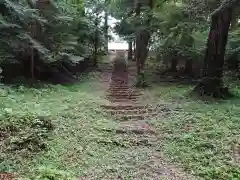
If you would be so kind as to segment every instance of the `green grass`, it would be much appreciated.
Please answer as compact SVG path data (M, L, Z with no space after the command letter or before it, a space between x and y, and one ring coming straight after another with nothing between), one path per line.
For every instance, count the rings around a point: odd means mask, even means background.
M204 179L235 180L240 179L240 162L235 160L233 150L240 142L240 115L240 100L238 97L228 100L217 101L212 99L207 101L202 101L188 95L192 88L193 87L187 86L165 85L153 87L147 94L152 96L151 102L154 98L155 103L166 103L170 109L170 113L168 112L167 116L161 116L161 112L158 117L153 123L158 130L165 137L163 142L159 143L159 149L165 152L172 161L182 164L185 168L187 170L195 175ZM238 95L239 89L235 87L233 90ZM238 149L238 156L240 152L240 149Z
M34 175L39 167L44 166L50 166L68 171L83 173L93 162L95 158L94 156L101 156L109 149L96 143L96 139L105 136L102 132L95 129L95 127L101 128L101 126L112 126L113 122L105 117L100 108L100 104L104 102L104 99L101 99L101 94L96 83L88 79L76 85L66 86L47 86L44 88L38 89L21 87L15 88L8 88L8 94L4 93L5 95L0 97L1 114L11 113L15 116L27 116L29 113L41 116L48 116L54 124L55 129L50 136L50 140L48 142L48 149L40 152L32 152L24 155L20 152L8 152L8 153L1 151L1 159L3 160L0 165L0 172L6 171L11 172L16 172L22 175ZM0 119L3 121L7 119Z
M105 103L103 86L98 80L99 74L95 74L84 79L78 84L66 86L59 85L55 86L51 85L38 89L21 86L17 88L7 88L1 91L0 104L1 107L0 114L3 115L7 113L17 117L31 118L26 123L39 116L46 116L54 126L54 130L48 134L48 138L44 139L47 148L41 151L31 151L27 150L7 151L3 148L0 149L1 158L0 159L0 172L9 172L16 173L21 177L36 179L43 179L47 177L54 177L57 179L73 179L86 174L100 178L106 176L106 174L118 176L128 177L131 173L136 165L144 161L150 152L148 148L137 151L135 147L130 146L131 142L117 135L113 132L103 130L106 129L114 129L116 123L104 113L100 105ZM27 129L37 135L43 130L39 129L30 129L30 125L19 129L23 132ZM23 127L25 121L19 121L16 117L13 121L18 123ZM6 124L7 119L1 118L1 123ZM25 136L29 137L26 132L22 138L19 132L20 139L25 139Z
M1 146L0 153L0 171L14 172L25 178L38 179L44 179L47 177L54 177L57 179L74 179L85 174L96 179L101 179L104 177L116 176L120 175L126 179L131 179L132 173L150 157L154 147L138 147L131 145L135 137L125 137L121 135L117 135L114 131L107 131L104 129L113 129L117 126L116 122L106 115L100 106L106 102L104 98L104 87L98 80L99 74L93 74L83 79L79 84L66 86L56 85L58 86L49 85L39 89L29 88L22 86L15 88L9 88L0 91L0 113L1 117L7 114L14 118L13 122L26 122L21 120L27 117L28 126L24 127L20 124L20 129L26 132L33 132L39 135L39 129L33 128L27 128L32 126L30 122L33 119L37 121L39 116L45 116L54 126L54 130L48 133L47 138L42 139L46 145L46 149L39 151L6 151ZM189 92L192 86L185 86L164 84L148 88L143 99L145 103L158 104L162 104L168 108L162 109L158 117L152 123L163 137L157 148L165 153L173 162L181 164L188 171L199 177L206 179L232 180L239 179L240 173L240 169L239 162L234 162L233 147L240 143L240 122L239 118L240 112L240 99L202 101L189 96ZM238 87L234 87L233 92L238 95L240 91ZM1 118L1 123L6 124L10 120ZM28 133L22 134L27 137ZM36 136L38 138L43 136Z

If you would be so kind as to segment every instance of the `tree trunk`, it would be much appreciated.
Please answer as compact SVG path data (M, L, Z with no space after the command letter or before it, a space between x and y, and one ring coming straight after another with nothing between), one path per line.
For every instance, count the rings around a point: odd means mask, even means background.
M192 76L192 67L193 63L192 59L187 59L185 65L184 75L185 74L191 76Z
M224 10L224 11L217 13L212 16L210 31L208 36L207 47L205 55L204 64L204 77L200 83L195 87L195 91L196 91L202 95L204 94L216 97L223 96L227 94L228 93L227 88L223 88L223 81L222 83L223 72L224 58L227 41L228 37L228 33L232 16L232 14L233 8L229 7Z
M234 30L235 30L238 24L238 18L237 9L234 9L233 11L231 25L231 29Z
M97 65L97 53L98 45L97 41L95 41L94 44L94 49L93 62L93 66L96 67ZM96 38L94 39L96 40Z
M98 31L96 27L94 38L94 49L93 62L93 66L96 67L97 65L97 59L98 45ZM96 19L95 21L95 25L97 28L98 24L98 22Z
M129 41L128 46L128 60L132 60L133 59L132 54L133 54L132 47L132 41Z
M139 63L140 59L140 51L141 53L140 42L141 42L138 33L136 36L136 46L135 57L137 69L137 74L139 74L140 70L140 61ZM141 8L141 4L137 1L136 8L136 17L139 17L140 15Z
M177 72L177 68L178 60L174 57L171 62L170 72Z
M150 34L146 31L144 31L140 32L137 36L136 45L136 56L137 68L137 72L139 75L144 68L145 63L148 55L148 42L150 38Z
M136 41L134 39L133 44L133 61L136 61Z
M140 75L142 70L144 69L145 62L147 58L148 54L148 45L150 38L150 33L146 28L145 30L141 30L141 31L137 33L136 38L136 58L137 70L137 74ZM136 8L136 16L140 16L141 3L138 1ZM148 6L151 10L153 7L153 2L154 1L150 0L148 4ZM149 27L150 23L151 17L149 14L149 16L146 23Z
M104 29L105 43L105 51L108 52L108 13L106 9L105 13L104 22Z
M30 72L31 70L31 77L33 82L35 79L35 70L34 72L35 66L35 61L34 57L35 53L34 55L34 50L32 46L31 51L31 67Z

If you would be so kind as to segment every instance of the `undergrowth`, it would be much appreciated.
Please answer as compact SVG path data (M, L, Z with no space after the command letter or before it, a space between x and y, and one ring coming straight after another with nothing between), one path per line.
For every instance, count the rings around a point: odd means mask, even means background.
M1 146L2 153L6 153L14 151L29 150L27 151L36 152L42 150L44 150L47 146L45 141L48 137L49 136L49 132L53 130L54 128L53 123L52 125L51 120L47 119L47 117L43 117L37 116L33 114L27 114L23 115L7 112L1 114L0 126L0 130Z
M105 121L99 112L99 105L101 102L100 94L98 92L98 88L91 79L95 79L95 73L87 77L82 77L82 81L78 84L66 86L58 85L42 85L41 88L32 88L23 86L5 87L1 89L0 104L0 134L1 146L0 151L1 155L0 162L0 172L8 172L17 173L19 177L24 177L44 179L39 177L56 171L56 175L62 169L68 173L68 165L70 173L73 161L69 156L75 149L80 149L90 141L92 125ZM52 166L51 172L39 171L39 167L43 167ZM79 160L83 161L79 156ZM95 120L99 118L99 121ZM44 172L39 174L39 172Z
M236 97L230 100L213 100L209 99L204 101L189 96L189 92L193 89L189 86L172 86L164 85L162 86L154 87L149 92L155 100L155 102L168 104L171 110L169 114L163 117L160 112L158 119L153 123L161 134L165 137L164 141L159 144L159 149L165 152L173 162L177 162L184 165L186 170L201 178L208 180L216 179L221 180L235 180L240 179L240 163L239 159L240 151L239 147L240 139L240 123L239 119L240 105L240 99ZM235 87L233 90L238 95L239 89Z
M57 85L53 86L48 85L38 89L21 86L2 90L0 98L1 147L0 172L12 172L17 174L25 180L46 179L72 180L86 175L90 179L109 179L120 176L126 179L131 179L133 173L150 158L155 147L133 146L137 136L129 137L118 135L115 131L117 124L103 110L99 105L106 103L104 91L105 85L99 82L99 74L94 74L84 79L78 84L66 86ZM186 170L203 179L233 180L238 179L240 174L239 158L240 122L239 124L240 101L237 97L230 100L212 100L204 101L188 96L192 86L163 84L159 86L153 86L145 90L144 102L154 105L160 104L160 110L157 119L150 121L164 138L159 143L158 150L163 152L174 162L183 165ZM232 89L235 94L240 94L237 86Z
M29 179L33 180L38 179L57 179L62 180L73 179L87 175L88 177L100 179L108 175L119 176L127 177L135 167L138 164L146 159L149 149L142 149L138 151L130 146L128 141L122 137L116 136L115 132L108 129L114 129L116 124L103 110L100 105L106 103L104 86L99 79L99 74L94 73L84 78L78 84L65 86L59 85L45 85L38 89L21 86L12 88L7 88L7 93L4 92L0 99L1 112L2 117L6 117L1 122L4 126L3 130L9 139L16 138L14 142L27 141L24 151L20 150L14 151L3 148L1 153L0 172L9 172L14 173L23 179ZM36 138L44 144L46 148L34 149L32 140ZM19 129L18 134L9 134L8 131L11 123ZM15 147L15 143L8 147Z

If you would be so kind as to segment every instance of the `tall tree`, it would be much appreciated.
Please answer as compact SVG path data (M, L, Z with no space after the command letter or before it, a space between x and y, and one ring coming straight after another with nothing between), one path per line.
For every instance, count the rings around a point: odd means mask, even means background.
M137 68L137 72L139 75L144 68L145 62L147 58L148 54L148 44L151 36L149 26L150 26L152 9L153 9L153 0L149 0L143 3L143 1L137 0L135 0L135 12L138 19L140 19L141 9L144 7L148 9L149 10L144 13L147 13L146 21L145 19L141 24L141 21L138 21L139 30L136 33L136 60Z
M228 89L223 87L223 79L222 81L223 74L223 70L225 51L228 38L228 34L232 18L233 12L235 6L239 5L238 0L226 0L211 16L211 24L209 33L208 38L207 45L204 62L204 77L200 83L194 89L201 94L211 95L216 97L228 95Z
M132 58L133 52L133 44L131 40L128 42L128 60L132 60L133 56Z
M105 0L105 8L104 13L105 11L104 22L104 30L105 44L105 50L107 53L108 49L108 28L109 30L108 26L108 22L109 12L108 13L109 9L110 0Z

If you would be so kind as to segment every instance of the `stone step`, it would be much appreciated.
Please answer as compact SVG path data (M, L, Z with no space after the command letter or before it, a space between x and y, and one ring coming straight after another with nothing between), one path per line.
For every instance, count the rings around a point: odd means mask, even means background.
M128 81L124 79L125 80L116 80L111 77L111 85L120 86L127 86Z
M116 84L112 83L109 85L109 88L116 88L114 89L119 88L130 88L127 84L121 85Z
M117 91L118 90L114 91L110 91L112 90L106 92L106 96L110 95L113 96L111 95L118 96L133 96L138 97L142 95L141 92L137 92L127 91L119 91L121 90Z
M138 89L131 87L126 84L127 85L120 85L110 84L109 87L109 89L111 89L115 90L116 88L116 90L121 89L128 89L133 91L137 91L141 89Z
M121 74L117 74L117 75L113 73L115 72L112 72L112 76L111 74L112 79L116 81L121 80L119 81L124 80L124 81L128 80L128 73Z
M115 79L115 78L111 76L112 82L116 84L116 85L119 84L127 83L128 81L129 80L125 78L119 79Z
M115 97L119 98L117 97L122 98L140 98L141 96L141 94L133 93L132 94L127 92L120 92L122 93L116 92L108 92L106 95L106 97Z
M126 121L135 120L133 121L140 120L145 120L150 118L157 114L155 114L151 113L153 114L142 114L128 115L114 115L115 118L121 121Z
M118 93L110 93L105 95L107 96L105 97L116 98L134 98L132 99L140 98L140 96L135 94L121 93L122 94Z
M117 94L121 94L119 95L124 94L130 94L131 96L131 94L135 95L139 95L139 96L143 94L143 92L141 91L133 91L130 89L108 89L106 93Z
M123 99L128 100L126 99L136 100L140 98L137 96L117 96L111 95L113 96L110 95L106 97L108 98L107 99L111 100L112 99L118 100Z
M124 89L122 90L128 89L132 91L143 91L141 89L137 89L137 88L126 85L122 85L118 86L119 85L114 85L110 84L109 87L110 90L120 90Z
M135 104L138 100L138 98L124 97L108 97L107 99L112 102L124 102L124 99L126 101L135 102Z
M122 85L118 86L113 84L110 84L109 89L115 89L113 90L117 89L117 90L121 89L125 90L126 89L131 89L129 86L125 85L124 86Z
M145 109L139 109L123 110L110 110L112 109L105 111L108 113L113 114L111 115L120 114L141 114L152 113L156 111L156 109L152 108L147 108Z
M118 120L123 121L127 121L134 120L134 121L138 120L142 120L146 119L146 116L142 115L137 115L139 114L135 115L113 115L113 117L114 117Z
M128 98L122 99L117 99L111 98L113 99L108 99L109 101L115 103L113 102L118 103L123 103L127 101L131 101L132 103L136 103L139 101L136 99L126 99Z
M127 82L123 82L119 83L120 82L114 82L111 78L111 82L109 87L128 87L128 83Z
M154 128L151 125L144 121L132 121L130 122L121 122L117 128L116 129L116 133L127 134L154 134L156 133Z
M107 92L106 97L121 97L119 98L123 97L121 98L127 98L132 96L133 97L140 97L136 95L127 94L129 93L125 92L123 93L108 93Z
M127 81L117 82L116 82L111 79L110 87L128 87L128 82Z
M130 89L131 88L125 87L127 88L109 88L108 91L115 92L124 92L128 91L129 93Z
M120 110L130 110L139 109L143 109L147 108L146 106L135 104L130 105L124 104L112 104L108 105L102 105L101 107L105 108L105 109Z

